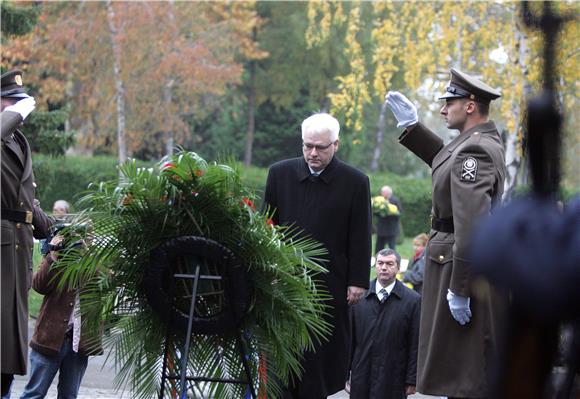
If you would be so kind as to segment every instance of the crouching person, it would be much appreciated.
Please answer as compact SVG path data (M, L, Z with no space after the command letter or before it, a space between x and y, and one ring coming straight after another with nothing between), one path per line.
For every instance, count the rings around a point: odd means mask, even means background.
M350 308L352 335L351 358L350 397L354 399L400 399L415 393L420 312L420 295L397 280L396 276L400 268L400 255L392 249L383 249L376 254L376 280L372 281L362 300Z
M30 378L20 399L37 399L44 398L58 370L59 373L58 392L58 399L73 399L77 397L80 385L86 369L89 355L102 354L101 343L101 331L96 332L86 331L86 323L81 323L79 293L78 289L67 290L58 288L61 271L51 266L58 260L59 252L58 248L63 242L63 235L56 235L51 241L51 251L44 257L38 270L34 275L32 285L33 289L44 296L33 337L30 343Z

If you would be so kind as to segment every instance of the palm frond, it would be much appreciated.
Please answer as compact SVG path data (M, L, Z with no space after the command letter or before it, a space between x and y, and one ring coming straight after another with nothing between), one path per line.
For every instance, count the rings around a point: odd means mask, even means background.
M330 297L318 280L318 274L327 272L324 266L326 251L322 245L304 234L295 226L272 226L269 222L272 211L258 212L252 206L254 197L242 182L236 165L209 163L194 153L182 151L153 168L139 168L134 161L120 166L120 182L108 182L92 185L79 201L83 220L90 221L92 228L90 244L86 249L64 255L55 266L63 269L61 287L82 285L81 300L83 317L94 323L103 323L108 333L103 339L103 345L112 351L118 372L115 383L118 388L128 386L134 398L155 397L161 387L161 370L165 354L166 329L161 318L151 307L144 292L143 277L150 260L150 253L163 243L176 237L192 235L211 239L231 250L247 271L252 287L251 305L239 328L247 353L254 387L272 398L280 395L279 383L286 384L292 376L301 374L300 361L305 351L329 337L331 327L325 317ZM235 334L226 336L193 335L187 363L188 373L213 378L246 379ZM210 383L193 383L189 389L209 393L217 398L242 397L247 389L244 385ZM179 373L184 340L182 332L172 331L168 337L167 357L172 373ZM222 292L221 283L207 283L200 286L200 293ZM205 299L197 304L200 314L213 312L215 303ZM182 298L187 302L192 290L183 282L175 285ZM176 381L168 381L164 389L176 390ZM265 366L265 378L258 378L258 369ZM176 262L172 269L187 267Z

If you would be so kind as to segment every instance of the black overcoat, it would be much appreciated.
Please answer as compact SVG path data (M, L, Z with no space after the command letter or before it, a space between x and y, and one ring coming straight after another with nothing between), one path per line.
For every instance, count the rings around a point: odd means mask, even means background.
M377 216L376 232L378 236L386 236L384 237L398 236L400 229L400 214L402 210L400 202L393 195L389 200L390 203L396 205L399 211L399 215L392 215L381 217L382 216ZM376 248L377 252L380 248Z
M355 399L405 399L405 387L409 385L416 386L418 342L421 299L419 294L397 281L388 298L382 304L378 299L375 290L376 279L371 284L364 297L359 303L351 307L351 316L352 338L351 385L350 398Z
M371 240L371 218L369 180L365 174L339 160L335 156L318 178L311 177L307 163L302 157L281 161L270 167L265 192L264 203L276 210L272 220L277 224L284 225L294 224L303 229L305 233L324 244L329 253L329 261L324 265L330 272L320 277L333 297L332 302L331 321L334 327L330 341L316 348L316 354L307 353L303 362L304 372L299 387L300 397L325 397L343 389L348 367L348 323L347 286L354 286L367 288L369 283Z
M36 238L45 238L51 222L38 205L34 198L35 188L30 149L26 138L17 128L23 120L19 113L4 110L0 115L1 135L1 205L2 209L1 234L1 372L8 374L26 374L27 363L28 323L28 295L32 274L33 233ZM7 219L7 211L32 212L32 224Z

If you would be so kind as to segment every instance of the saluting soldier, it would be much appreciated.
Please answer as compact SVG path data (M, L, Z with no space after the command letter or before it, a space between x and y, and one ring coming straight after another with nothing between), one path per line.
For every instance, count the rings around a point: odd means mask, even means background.
M418 358L418 391L425 394L445 396L452 398L481 398L487 395L490 369L496 349L498 324L504 307L503 296L496 292L487 282L479 281L475 284L470 272L469 245L470 234L480 218L489 214L501 201L505 177L504 146L494 123L488 119L490 101L499 98L501 93L477 79L452 67L450 80L445 94L440 97L445 103L440 111L449 129L457 129L461 133L445 146L439 137L418 121L416 107L401 93L389 92L386 97L387 103L398 121L398 127L406 128L399 138L400 143L417 155L432 168L432 228L426 250L426 263L423 290Z
M14 374L25 375L27 366L28 320L28 291L30 287L32 267L33 233L35 238L46 238L51 221L40 208L34 196L35 190L30 148L25 136L17 129L35 107L35 99L27 95L22 80L22 72L15 70L1 75L1 111L0 115L1 135L1 240L1 369L2 377L1 384L2 396L8 392Z

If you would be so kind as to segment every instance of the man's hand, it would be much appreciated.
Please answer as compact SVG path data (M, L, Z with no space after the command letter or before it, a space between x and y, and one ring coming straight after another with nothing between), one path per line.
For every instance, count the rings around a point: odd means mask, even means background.
M386 104L388 105L398 122L397 127L400 128L406 128L417 123L418 121L417 108L402 94L395 91L389 91L385 97Z
M10 111L15 112L20 114L23 120L34 110L36 105L34 97L27 97L4 109L6 111Z
M406 386L406 390L405 392L406 396L413 395L416 393L416 386L408 385Z
M64 238L64 236L59 234L55 235L50 242L50 244L57 246L61 244L63 242ZM56 262L58 259L58 251L50 251L49 255L54 262Z
M455 294L449 289L446 297L448 301L450 310L453 317L459 324L463 325L468 324L472 315L470 308L470 298L461 296Z
M364 288L352 286L348 286L347 291L347 301L349 305L352 305L357 303L362 297L366 290Z

